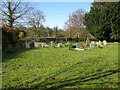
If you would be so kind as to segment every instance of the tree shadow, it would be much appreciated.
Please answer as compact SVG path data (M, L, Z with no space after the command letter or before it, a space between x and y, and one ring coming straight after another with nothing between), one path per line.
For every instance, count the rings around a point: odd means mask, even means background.
M67 86L83 85L84 85L84 82L86 82L90 81L95 80L106 77L110 75L115 74L119 72L120 72L119 70L109 70L102 72L97 73L99 72L94 73L96 74L88 75L81 77L80 76L72 79L58 80L54 80L54 77L58 75L67 71L71 70L73 67L69 67L69 68L59 71L56 72L48 75L49 76L50 76L52 81L54 82L48 82L48 81L50 78L49 78L48 79L46 75L46 79L42 82L37 84L35 84L31 87L34 88L39 88L40 87L44 89L58 89L63 88ZM94 84L101 84L110 83L108 82L104 82L100 83L91 83ZM50 85L51 85L53 86L49 88L46 87ZM33 80L31 83L35 82L37 80ZM76 64L75 65L82 63L80 62ZM88 85L91 85L89 82ZM57 85L54 85L55 84Z
M97 74L89 75L84 77L80 77L72 79L65 80L63 81L50 83L46 83L47 80L44 81L38 84L33 86L33 88L36 88L41 87L45 89L58 89L63 88L67 86L83 85L85 84L82 82L85 82L99 79L100 78L106 77L113 74L120 72L120 71L114 70L110 72L108 71ZM56 85L49 88L46 87L49 85L54 85L52 84L56 84ZM102 83L91 83L94 84L104 84L109 82L104 82ZM90 85L90 83L87 84Z
M80 77L76 78L63 81L62 82L63 84L51 87L50 89L54 88L57 89L62 88L68 86L82 85L83 85L83 82L85 82L99 79L100 78L106 77L110 75L114 74L118 72L120 72L120 71L114 70L110 72L108 71L107 71L97 74L89 75L84 77ZM98 83L93 83L96 84ZM72 82L72 83L71 84L71 82ZM47 85L47 84L46 83L46 85Z
M18 57L19 55L20 54L27 51L32 50L32 49L18 48L20 49L17 49L10 53L6 52L2 53L2 61L3 63L9 61L7 60L12 59Z

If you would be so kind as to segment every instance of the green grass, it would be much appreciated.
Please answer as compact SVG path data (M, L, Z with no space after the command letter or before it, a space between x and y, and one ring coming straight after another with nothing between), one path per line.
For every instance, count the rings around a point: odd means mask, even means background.
M2 87L5 88L44 88L42 89L48 88L52 89L53 88L58 88L56 89L65 88L118 88L118 46L119 45L110 43L110 45L102 48L95 48L88 51L75 51L77 50L69 51L66 46L66 48L54 48L52 47L48 48L30 49L23 50L23 49L16 51L16 52L9 55L3 55L2 69L3 74L2 79Z

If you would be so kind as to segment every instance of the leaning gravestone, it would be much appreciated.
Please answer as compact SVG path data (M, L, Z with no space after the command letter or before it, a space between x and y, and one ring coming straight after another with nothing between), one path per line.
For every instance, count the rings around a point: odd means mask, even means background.
M103 45L106 46L107 45L107 41L105 40L103 40Z
M90 44L90 48L94 48L95 44L95 42L93 40Z
M80 48L80 43L76 43L76 48Z

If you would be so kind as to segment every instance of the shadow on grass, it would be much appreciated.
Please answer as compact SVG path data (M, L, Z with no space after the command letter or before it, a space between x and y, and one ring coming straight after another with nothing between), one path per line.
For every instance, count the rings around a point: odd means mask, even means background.
M46 88L48 85L52 85L56 84L56 85L49 88L50 89L56 89L63 88L67 86L83 85L85 84L82 82L85 82L99 79L100 78L107 77L108 76L116 73L120 71L116 70L112 70L114 71L110 70L112 71L108 71L96 74L90 75L83 77L79 77L72 79L65 80L63 81L50 83L46 83L47 80L46 80L43 82L36 85L35 84L33 88L37 88L40 87L48 89ZM105 83L100 83L99 84L103 84L108 82L103 82ZM93 84L97 84L99 83L92 83ZM88 84L89 86L90 84L90 83Z
M18 55L22 53L28 51L33 49L30 49L20 48L18 49L17 49L10 53L2 53L2 62L6 62L10 59L16 58Z
M117 86L117 82L104 82L100 83L102 82L98 83L87 83L87 84L83 82L86 82L100 79L101 78L107 77L107 76L118 73L119 72L120 72L119 70L109 70L102 72L103 71L99 72L95 71L97 72L93 74L91 72L91 75L88 75L81 77L80 76L72 79L58 80L57 81L54 77L62 73L71 69L71 67L68 69L66 69L59 72L54 73L53 75L53 73L49 76L52 78L46 78L43 82L36 84L33 85L32 88L36 88L51 89L58 89L63 88L67 86L83 85L90 85L94 84L98 85L108 83L112 83L110 84L115 83L116 83ZM30 83L36 82L34 81L41 79L39 78L34 80ZM51 86L52 87L48 88L49 84ZM48 82L51 81L53 82Z
M101 78L114 74L118 72L119 71L114 70L111 72L108 71L97 74L89 75L84 77L80 77L76 78L63 81L62 80L62 84L61 85L57 85L50 88L50 89L54 88L59 89L57 88L62 88L68 86L82 85L84 85L83 81L84 82L100 79L98 78ZM96 84L98 83L93 83ZM103 84L103 83L102 82L102 84ZM46 85L47 85L47 84L46 83Z

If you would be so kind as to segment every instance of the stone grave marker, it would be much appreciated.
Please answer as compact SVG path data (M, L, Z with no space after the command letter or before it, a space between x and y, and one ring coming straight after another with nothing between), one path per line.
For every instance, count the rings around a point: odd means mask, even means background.
M31 43L31 47L35 47L34 44L35 42L32 38Z
M114 42L114 44L118 44L118 42Z
M70 42L67 42L66 45L70 45Z
M50 43L51 48L52 47L56 46L55 45L55 44L52 40Z
M41 42L35 42L34 44L35 48L38 48L41 44Z
M80 43L76 43L76 48L80 48L81 43L80 45Z
M62 43L58 43L58 47L62 47Z
M49 47L49 45L45 44L45 47Z
M25 45L26 48L30 48L30 45L27 41Z
M103 45L106 46L107 45L107 41L105 40L103 40Z
M96 42L97 46L98 47L102 47L102 44L100 40L99 41L97 44Z
M68 50L72 50L72 45L70 43L68 46Z
M90 44L90 48L94 48L95 46L95 42L93 40Z
M44 47L45 47L46 43L42 43L41 46Z

